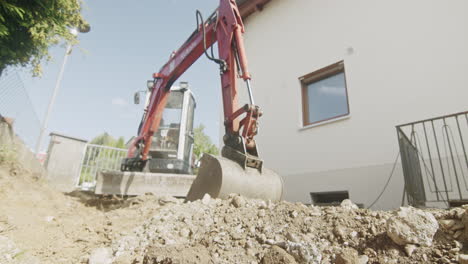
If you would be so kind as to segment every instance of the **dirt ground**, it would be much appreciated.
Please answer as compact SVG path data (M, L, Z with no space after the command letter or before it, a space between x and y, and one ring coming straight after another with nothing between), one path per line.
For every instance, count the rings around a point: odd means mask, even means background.
M118 230L131 230L139 223L151 216L151 209L142 210L137 206L131 206L128 202L121 205L128 208L106 212L99 210L94 206L88 206L80 198L68 196L49 188L45 182L29 177L28 172L17 168L0 167L0 236L9 238L16 246L18 250L11 255L10 261L17 260L19 264L23 259L27 259L26 263L80 263L80 259L90 250L110 244ZM0 255L0 264L9 259ZM134 203L138 203L139 199L135 199ZM148 202L148 208L152 203Z
M227 200L213 199L207 195L201 200L189 203L170 197L157 197L149 195L127 199L121 199L117 197L97 198L85 193L63 194L52 189L43 180L34 178L17 164L0 165L0 263L92 263L247 263L438 263L464 263L464 254L465 226L468 216L464 208L448 210L418 210L410 208L389 212L359 209L349 200L336 207L319 207L287 202L274 203L269 201L251 200L234 194Z

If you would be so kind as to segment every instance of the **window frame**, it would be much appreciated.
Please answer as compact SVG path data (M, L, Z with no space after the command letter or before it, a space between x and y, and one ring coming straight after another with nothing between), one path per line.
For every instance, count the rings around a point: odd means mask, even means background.
M348 93L346 73L343 60L338 62L330 65L313 72L307 74L298 78L301 84L302 110L302 127L307 127L320 124L325 123L336 120L340 120L350 115L349 97ZM317 121L313 122L309 122L309 115L308 92L308 85L340 73L343 73L344 77L344 86L346 95L347 113L340 115L335 116Z

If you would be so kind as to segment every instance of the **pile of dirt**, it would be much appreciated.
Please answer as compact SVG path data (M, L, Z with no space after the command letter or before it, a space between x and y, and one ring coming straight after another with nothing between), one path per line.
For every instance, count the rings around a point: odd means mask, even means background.
M338 207L320 207L288 202L276 202L249 199L233 194L227 200L213 199L207 195L201 200L185 203L180 199L148 195L127 199L115 197L97 198L93 195L80 193L65 195L53 189L29 172L14 164L0 167L0 263L87 263L91 264L130 263L295 263L355 263L468 263L464 242L468 237L468 208L422 210L406 207L393 211L374 211L359 208L347 199Z
M246 199L233 194L229 200L211 199L208 195L202 200L184 204L181 200L164 198L158 200L162 206L154 211L153 216L135 229L132 233L114 241L109 249L109 259L117 263L357 263L458 263L463 246L465 223L464 218L468 218L468 214L462 209L424 211L408 207L393 212L375 211L361 209L347 200L337 207L324 207L308 206L298 203L281 202L277 203Z

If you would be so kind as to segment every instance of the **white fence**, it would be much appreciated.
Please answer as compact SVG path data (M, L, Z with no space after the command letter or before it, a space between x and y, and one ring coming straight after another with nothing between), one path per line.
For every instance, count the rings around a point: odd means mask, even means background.
M81 164L80 174L78 179L77 186L83 190L89 190L94 188L96 183L96 177L98 172L102 170L120 170L121 160L126 157L127 153L127 149L123 149L98 145L91 144L87 144L85 148L83 158Z

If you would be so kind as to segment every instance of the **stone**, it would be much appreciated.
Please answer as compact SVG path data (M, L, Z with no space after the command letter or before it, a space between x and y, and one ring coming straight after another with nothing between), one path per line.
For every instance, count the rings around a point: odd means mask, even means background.
M457 231L453 234L453 236L456 240L457 239L463 234L463 231L461 230L459 230Z
M299 243L288 241L284 241L286 242L280 242L276 244L281 247L282 247L290 254L300 263L320 263L322 259L322 255L319 250L316 246L312 244L303 243Z
M91 252L88 263L91 264L110 264L113 262L112 257L112 253L110 249L108 248L98 248L96 249L95 249Z
M337 237L343 240L347 239L346 238L346 233L347 233L345 228L341 226L336 226L333 230L333 234Z
M454 226L456 222L455 220L451 219L444 219L439 221L441 227L445 229L446 230L450 230L452 226Z
M359 255L358 261L359 259L359 264L367 264L369 260L369 257L365 255L361 255L360 257Z
M286 237L289 241L293 242L297 242L295 243L299 242L299 238L294 234L290 232L289 231L286 235Z
M237 208L239 208L245 206L246 202L246 201L242 196L238 195L237 195L232 198L231 203Z
M174 203L175 204L179 203L178 199L174 197L170 196L164 196L160 198L158 202L159 202L160 205L165 205L170 203Z
M464 229L464 224L460 222L457 222L449 229L455 231L459 230Z
M361 264L361 260L360 259L357 251L351 248L346 248L348 249L344 249L341 253L337 255L335 262L335 264Z
M463 216L465 212L465 208L461 208L457 207L458 208L454 208L450 210L450 215L455 218L457 219L461 219Z
M294 210L290 212L290 217L295 218L298 216L298 212Z
M263 209L260 209L258 212L258 217L265 217L266 213L267 212Z
M424 246L431 246L433 238L439 227L438 222L432 214L412 207L401 207L398 212L387 220L387 235L397 244L403 246L407 244L418 244Z
M458 260L460 264L468 264L468 255L465 254L461 254L458 256Z
M424 261L428 262L426 261L428 261L428 257L427 254L423 254L422 256Z
M209 251L203 246L199 245L195 245L190 248L186 248L180 245L172 245L174 246L166 247L150 246L146 251L145 256L142 262L138 261L128 262L127 263L177 263L191 264L206 263L211 263L211 256ZM178 252L175 254L173 253Z
M310 209L309 215L312 216L320 216L322 215L322 211L321 211L320 207L314 206L313 205Z
M375 250L371 248L366 248L365 250L364 248L364 253L367 255L369 255L373 257L377 256L377 254Z
M415 245L411 244L407 244L405 247L405 251L408 256L411 257L411 256L416 248L418 248Z
M351 201L352 200L346 199L341 202L341 207L348 210L354 210L358 209L358 206Z
M207 192L203 197L201 201L203 203L201 204L208 205L209 205L211 201L211 197Z
M0 236L0 263L11 263L13 256L14 256L22 251L18 249L15 244L12 240L5 236Z
M185 238L189 237L190 233L190 230L186 228L182 228L179 232L179 234L180 236Z
M134 261L134 257L131 256L127 254L126 254L115 258L114 262L111 264L122 264L135 263ZM87 261L86 263L88 263Z
M297 263L294 258L294 257L289 254L283 249L279 247L274 245L266 252L265 256L261 259L261 264L277 264L281 263L288 264L295 264Z
M443 263L450 264L451 262L448 258L444 257L443 257L439 260Z
M261 209L267 209L268 207L267 203L265 201L261 200L260 200L258 204L258 208Z

